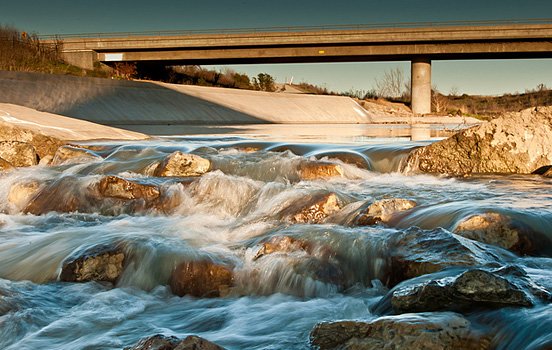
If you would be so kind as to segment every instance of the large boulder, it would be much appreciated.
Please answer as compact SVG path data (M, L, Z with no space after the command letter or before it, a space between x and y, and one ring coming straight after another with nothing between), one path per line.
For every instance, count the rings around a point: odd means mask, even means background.
M0 158L0 171L4 171L13 169L14 167L11 163L2 158Z
M147 201L151 201L157 199L160 195L159 189L156 185L143 184L116 176L104 176L94 185L94 189L98 191L101 197L107 197L125 200L129 200L142 198Z
M384 282L389 286L393 286L402 281L419 276L436 272L448 267L459 266L473 266L484 265L511 260L515 257L506 251L461 237L441 228L429 231L413 227L406 230L397 232L389 239L387 270L387 278Z
M54 155L53 159L49 165L55 166L56 165L71 164L76 163L97 162L103 160L103 158L89 149L82 148L68 145L60 146Z
M79 253L75 254L64 261L62 267L59 279L66 282L82 282L95 281L116 283L123 270L126 254L120 245L113 246L97 246Z
M154 171L154 176L169 176L178 177L199 176L209 171L212 163L209 160L193 154L186 154L179 151L176 151L165 157L165 159L158 165Z
M416 349L433 349L437 350L452 349L490 349L490 340L482 334L472 329L470 322L460 314L449 312L437 313L406 314L402 315L381 317L370 322L352 321L326 322L316 325L310 335L310 343L321 350L330 350L335 349L343 350Z
M519 222L516 222L509 217L499 213L488 212L486 213L473 215L458 223L454 229L455 233L464 237L481 242L501 247L507 249L520 255L532 255L548 248L550 244L540 244L545 242L539 242L539 234L533 231L527 226ZM544 241L544 237L542 237L541 241Z
M37 132L17 126L7 122L0 121L0 140L16 141L26 143L33 146L40 159L48 155L54 155L57 149L65 143L64 141L53 137L47 136Z
M464 175L474 173L512 173L529 174L542 167L552 164L552 107L538 107L524 110L518 113L512 113L477 126L460 132L449 138L415 150L411 152L403 167L404 171L436 173L442 173L454 175Z
M372 203L362 212L355 218L354 223L355 224L360 226L373 225L381 223L387 224L396 213L412 209L418 204L415 201L401 198L387 198Z
M11 164L12 166L19 167L24 167L36 165L38 164L38 159L36 151L34 147L30 144L25 142L13 141L0 141L0 157Z
M170 279L169 284L173 293L179 296L188 295L196 297L219 297L227 295L233 284L234 276L232 267L225 264L215 262L210 259L206 258L205 259L192 261L185 261L178 265L173 271Z
M142 339L135 346L125 348L125 350L223 350L225 349L203 338L193 335L189 336L184 339L180 339L173 336L166 336L158 334L156 335Z
M550 301L550 294L542 287L533 282L527 275L524 270L513 265L500 268L493 269L473 268L449 276L434 278L419 282L413 281L406 281L392 290L380 303L385 303L390 299L392 310L396 313L446 310L451 311L467 311L483 308L494 308L512 306L530 307L539 299ZM375 308L384 309L383 305Z

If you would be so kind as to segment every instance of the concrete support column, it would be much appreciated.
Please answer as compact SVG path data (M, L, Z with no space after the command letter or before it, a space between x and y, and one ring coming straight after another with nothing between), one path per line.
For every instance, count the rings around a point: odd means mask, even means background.
M431 60L424 58L416 58L411 61L411 103L413 114L426 114L431 113Z

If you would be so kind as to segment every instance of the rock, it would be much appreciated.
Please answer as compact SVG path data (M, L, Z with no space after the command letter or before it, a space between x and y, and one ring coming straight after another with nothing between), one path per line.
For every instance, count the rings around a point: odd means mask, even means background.
M38 165L43 166L48 166L52 163L53 159L53 156L51 155L46 155L45 157L41 158L38 164Z
M414 282L406 281L389 292L392 309L396 313L445 310L466 312L476 309L515 306L529 307L534 305L534 299L541 298L548 301L551 297L546 290L533 282L521 268L514 266L508 266L503 268L494 269L472 268L455 275L438 278L433 278L420 282Z
M277 236L271 238L268 242L264 242L258 250L254 256L252 260L255 261L260 258L266 255L274 253L287 253L301 250L305 251L308 247L308 243L302 240L299 240L289 236Z
M373 168L370 159L366 156L364 154L352 151L323 151L315 155L318 159L326 157L332 159L338 159L344 163L354 165L362 169L367 169L369 170Z
M36 151L34 147L30 144L24 142L14 141L0 141L0 157L15 167L26 167L36 165L38 164L38 160Z
M54 166L58 165L78 163L95 162L104 160L103 158L92 151L87 149L68 145L65 145L58 148L56 152L50 165Z
M0 121L0 140L6 140L23 142L33 146L40 159L48 155L54 155L57 149L65 143L65 142L59 139L41 134L37 132L17 126L7 122Z
M469 321L460 314L449 312L435 313L409 314L381 317L370 322L350 321L329 322L316 325L310 335L311 344L321 350L341 349L339 350L403 349L490 349L490 339L472 329Z
M539 250L531 238L530 229L518 223L514 223L510 218L502 214L490 212L471 216L459 223L454 229L455 233L469 239L501 247L521 255L530 255Z
M116 283L123 270L125 259L125 254L121 246L97 246L69 258L63 262L59 280L66 282L81 282L96 281Z
M506 251L455 235L441 228L429 231L423 230L416 227L412 227L404 231L395 233L388 242L389 250L387 281L382 281L389 286L393 286L402 281L419 276L435 272L451 266L474 266L507 261L515 258Z
M299 178L302 180L313 180L329 178L330 177L343 176L343 171L342 167L338 164L328 162L316 161L308 161L300 163L298 171L299 173Z
M415 201L398 198L390 198L374 202L354 220L355 225L363 226L374 225L380 223L388 223L396 213L414 208L417 204Z
M303 201L295 203L282 211L283 216L288 218L292 223L321 223L324 219L340 210L341 206L339 199L335 193L317 193L306 196Z
M207 298L208 297L218 297L226 295L233 282L233 269L226 265L216 263L209 259L194 261L186 261L177 266L172 273L169 283L173 293L179 296L190 295L190 296Z
M37 193L40 187L39 181L26 181L24 182L17 182L13 184L10 188L8 195L8 202L13 206L19 210L23 210L31 200Z
M548 170L545 172L543 174L544 177L548 177L552 178L552 166L549 166Z
M179 151L176 151L167 156L157 167L154 172L154 176L173 176L178 177L199 176L209 171L211 164L209 160L193 154L185 154Z
M0 158L0 171L5 171L13 169L14 167L11 163L7 161L2 158Z
M406 171L436 173L442 173L454 175L462 175L474 173L512 173L529 174L544 166L552 164L552 107L538 107L524 110L518 113L512 113L460 132L449 138L415 150L411 152L402 170Z
M143 199L147 201L152 201L160 197L159 187L152 185L142 184L124 179L116 176L106 176L101 178L99 182L94 186L102 197L107 197L120 199L124 200Z
M158 334L141 340L137 344L132 347L125 348L125 350L223 350L225 349L203 338L192 335L181 340L173 336L166 336Z

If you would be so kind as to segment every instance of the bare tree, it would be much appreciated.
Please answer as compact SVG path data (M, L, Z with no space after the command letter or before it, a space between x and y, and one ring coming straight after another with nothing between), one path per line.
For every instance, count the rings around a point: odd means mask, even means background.
M448 98L439 92L435 84L432 88L431 99L432 107L433 111L437 113L441 113L446 112L448 108L449 102Z
M389 70L385 71L383 77L380 79L376 79L375 84L375 89L379 97L398 98L402 97L404 93L405 81L405 76L401 68L396 67L396 68Z

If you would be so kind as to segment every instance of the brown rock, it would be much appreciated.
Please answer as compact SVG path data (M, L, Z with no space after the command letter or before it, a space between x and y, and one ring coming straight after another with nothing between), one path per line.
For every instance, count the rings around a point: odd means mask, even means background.
M58 165L67 164L79 163L94 162L103 160L103 158L92 151L87 149L68 145L65 145L58 148L56 152L50 165L54 166Z
M344 163L354 165L362 169L372 169L372 165L370 160L368 157L361 153L350 151L324 151L316 154L316 158L320 159L325 157L333 159L338 159Z
M507 115L460 132L449 138L415 150L411 152L403 169L405 171L436 173L443 173L455 175L462 175L474 173L512 173L529 174L544 166L552 164L552 107L538 107Z
M5 171L13 169L14 167L11 163L7 161L2 158L0 158L0 171Z
M266 255L274 253L287 253L300 250L306 250L308 246L307 242L300 240L287 236L277 236L271 238L268 242L264 242L259 249L253 258L253 262L254 261Z
M362 213L355 219L355 224L362 226L372 225L380 223L388 223L396 213L414 208L417 204L415 201L398 198L390 198L374 202Z
M59 147L65 143L65 142L59 139L41 134L37 132L10 124L10 123L0 121L0 140L7 140L27 143L33 146L40 159L48 155L53 155Z
M233 272L231 267L216 263L208 259L196 261L185 261L176 267L171 276L169 283L173 293L180 296L189 295L196 297L218 297L226 295L233 282Z
M176 151L167 156L157 167L154 172L154 176L174 176L178 177L199 176L209 171L211 164L209 160L193 154L185 154L179 151Z
M123 270L125 258L125 254L122 248L117 246L113 247L99 246L78 254L76 257L70 258L63 262L62 269L60 276L60 281L71 282L77 282L100 281L115 283L121 274Z
M19 210L24 209L30 201L37 193L40 187L39 181L27 181L25 182L17 182L13 184L10 188L8 195L8 202L12 205Z
M454 230L455 233L464 237L481 242L501 247L523 255L527 254L531 254L535 252L536 248L527 233L528 228L523 229L521 225L515 225L509 217L498 213L483 213L485 214L474 215L459 223Z
M160 196L160 192L158 186L142 184L124 179L116 176L105 176L96 184L95 188L97 189L101 196L115 198L125 200L129 200L141 198L147 201L151 201L156 199Z
M0 157L12 165L16 167L24 167L36 165L38 164L38 160L36 151L34 147L30 144L24 142L14 141L0 141Z
M513 256L508 256L506 251L493 250L492 247L457 236L443 229L437 229L430 231L423 230L413 227L401 232L397 232L390 240L389 247L388 275L386 285L393 286L402 281L419 276L439 271L447 267L456 266L472 266L483 265L513 258Z
M318 323L310 334L311 344L322 350L341 349L345 350L398 349L428 349L432 350L457 349L490 349L490 339L471 329L471 323L461 315L450 312L436 313L406 314L402 315L382 317L370 322L343 321L326 323Z
M316 161L308 161L300 163L298 171L299 173L299 178L302 180L314 180L328 178L330 177L343 176L343 171L342 167L338 164L328 162Z
M191 335L182 340L179 339L173 336L166 336L158 334L141 340L140 342L132 347L125 348L125 350L223 350L225 349L203 338L197 336Z
M284 217L288 217L291 222L298 223L320 223L329 216L337 212L342 208L340 202L335 193L317 193L305 197L304 201L298 202L287 208L282 213Z

